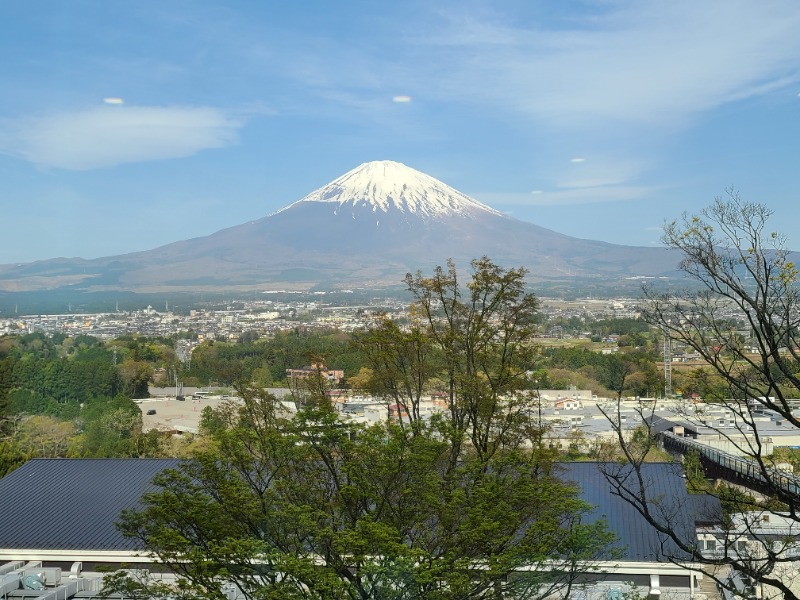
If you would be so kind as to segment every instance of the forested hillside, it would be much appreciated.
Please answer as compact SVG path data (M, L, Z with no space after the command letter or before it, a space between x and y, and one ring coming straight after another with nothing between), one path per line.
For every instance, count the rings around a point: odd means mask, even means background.
M21 336L4 336L0 341L0 475L32 457L84 456L89 457L124 456L146 456L158 453L157 434L143 435L140 409L131 399L146 396L155 365L164 361L161 353L167 348L163 342L131 338L105 343L91 336L80 335L73 338L62 335L46 336L40 332Z

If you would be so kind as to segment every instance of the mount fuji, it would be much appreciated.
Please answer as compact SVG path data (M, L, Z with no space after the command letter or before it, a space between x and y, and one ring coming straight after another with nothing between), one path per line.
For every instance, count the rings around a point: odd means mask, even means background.
M376 161L363 164L269 216L202 237L176 242L152 250L91 260L56 259L20 265L0 266L0 292L65 288L89 291L125 290L146 292L262 289L266 286L299 289L398 285L408 271L427 270L451 258L463 268L471 259L485 255L501 265L528 267L531 281L594 281L664 275L676 271L678 258L666 249L633 247L573 238L506 215L467 196L432 177L395 161Z

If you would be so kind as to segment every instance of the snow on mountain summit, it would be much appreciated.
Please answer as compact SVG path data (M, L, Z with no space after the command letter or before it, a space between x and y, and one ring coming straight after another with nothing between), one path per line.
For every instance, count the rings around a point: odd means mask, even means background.
M395 210L426 218L473 214L477 212L488 212L497 216L501 213L463 194L432 177L398 162L390 161L374 161L364 163L278 212L282 212L301 203L335 203L339 205L336 212L347 207L370 208L374 212L390 213Z

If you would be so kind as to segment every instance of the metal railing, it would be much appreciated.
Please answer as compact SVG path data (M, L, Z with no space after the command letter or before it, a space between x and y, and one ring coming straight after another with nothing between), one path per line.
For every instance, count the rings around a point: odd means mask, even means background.
M695 450L704 458L720 467L733 473L740 479L748 480L763 487L781 492L785 495L800 499L800 478L788 472L770 467L762 467L756 461L734 455L700 442L666 431L656 435L661 437L666 448L674 449L684 454L690 450Z

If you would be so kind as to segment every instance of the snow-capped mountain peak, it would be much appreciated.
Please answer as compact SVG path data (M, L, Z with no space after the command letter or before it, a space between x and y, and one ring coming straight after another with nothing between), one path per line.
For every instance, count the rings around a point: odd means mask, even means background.
M301 203L332 203L340 205L337 209L347 207L370 208L374 212L390 213L395 210L425 218L433 218L456 215L465 215L486 212L497 215L501 213L467 196L434 178L398 162L390 161L373 161L364 163L278 212L282 212Z

